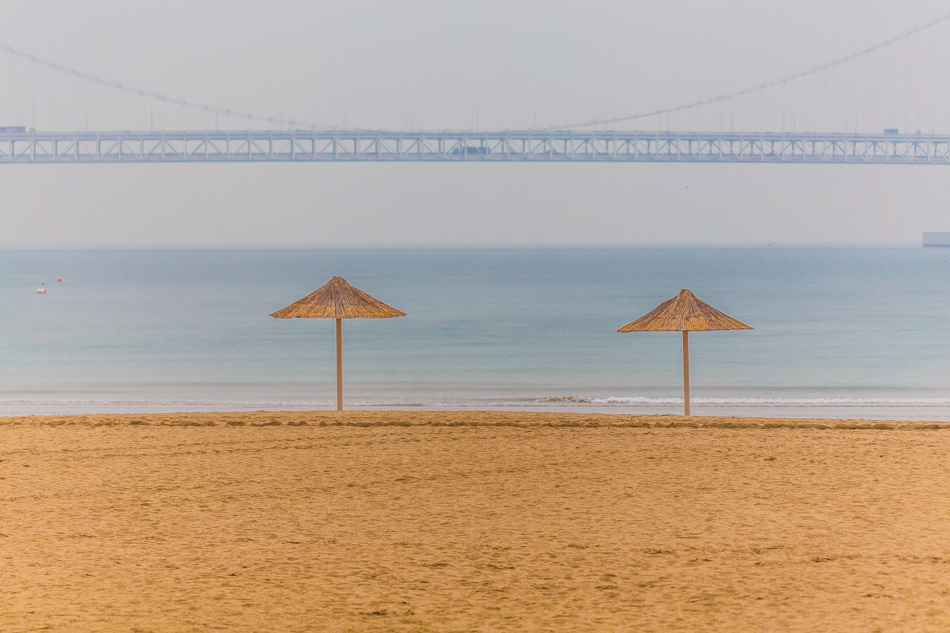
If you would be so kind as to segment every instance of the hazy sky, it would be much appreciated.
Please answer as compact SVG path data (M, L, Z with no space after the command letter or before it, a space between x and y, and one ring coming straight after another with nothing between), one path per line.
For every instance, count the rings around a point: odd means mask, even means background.
M112 80L205 104L288 118L319 126L407 129L529 128L638 113L753 86L840 58L950 12L950 1L902 0L565 1L307 1L165 0L161 2L6 0L0 4L0 43ZM950 167L873 166L574 164L368 164L0 166L0 247L519 245L918 244L924 230L950 230ZM621 128L877 130L885 126L950 132L950 23L823 75L675 118L616 124ZM213 118L116 93L0 53L0 124L60 130L214 127ZM246 126L246 122L218 120L220 127Z

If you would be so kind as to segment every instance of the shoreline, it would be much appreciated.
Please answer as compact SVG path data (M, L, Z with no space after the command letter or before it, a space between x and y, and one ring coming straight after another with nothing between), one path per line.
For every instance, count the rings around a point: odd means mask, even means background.
M950 430L950 422L865 419L748 417L742 416L718 416L644 415L601 413L471 410L351 410L342 412L318 410L314 411L236 411L204 412L89 414L0 416L0 427L28 425L39 426L161 426L206 427L342 426L359 427L456 427L653 428L736 429L776 429L780 428L850 430Z

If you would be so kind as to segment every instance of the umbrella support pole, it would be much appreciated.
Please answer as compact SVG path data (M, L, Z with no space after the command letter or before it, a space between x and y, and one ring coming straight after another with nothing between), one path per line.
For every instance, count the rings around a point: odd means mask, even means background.
M684 416L689 417L690 415L690 398L689 375L689 361L688 338L688 331L683 331L683 365L684 387L684 399L685 411Z
M337 363L337 411L343 411L343 394L342 371L342 318L336 318L336 341Z

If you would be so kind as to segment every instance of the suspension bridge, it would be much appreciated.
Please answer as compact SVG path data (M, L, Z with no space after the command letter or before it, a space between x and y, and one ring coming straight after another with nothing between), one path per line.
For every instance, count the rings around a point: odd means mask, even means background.
M0 43L0 52L21 65L20 75L31 74L29 80L18 79L14 70L9 71L7 81L29 86L33 126L22 125L24 107L0 104L0 121L22 123L0 127L0 164L295 162L618 162L950 165L950 17L949 13L887 40L822 65L754 86L679 105L610 119L605 116L580 123L516 130L468 130L442 131L323 129L281 117L265 116L206 105L111 81ZM139 116L132 129L97 131L88 129L88 109L81 132L51 124L45 130L38 120L38 73L47 73L50 124L70 118L56 113L62 90L55 82L71 81L78 86L92 86L138 102L130 108ZM165 130L154 130L154 104L166 110L198 111L215 129L182 126ZM260 129L218 129L220 117L234 125L253 125ZM8 100L28 90L7 90ZM655 125L656 130L637 129L643 124Z

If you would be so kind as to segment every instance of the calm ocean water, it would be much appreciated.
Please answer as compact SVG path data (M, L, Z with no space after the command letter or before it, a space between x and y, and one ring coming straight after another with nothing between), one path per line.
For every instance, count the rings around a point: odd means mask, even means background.
M0 414L331 408L335 399L334 326L330 320L272 319L269 313L305 295L336 275L409 314L401 319L344 321L345 399L351 408L484 408L662 413L681 412L681 336L675 333L616 333L617 329L684 288L756 329L752 331L695 333L690 338L693 414L916 419L950 420L950 249L768 249L436 250L4 251L0 260ZM34 292L45 280L48 293Z

